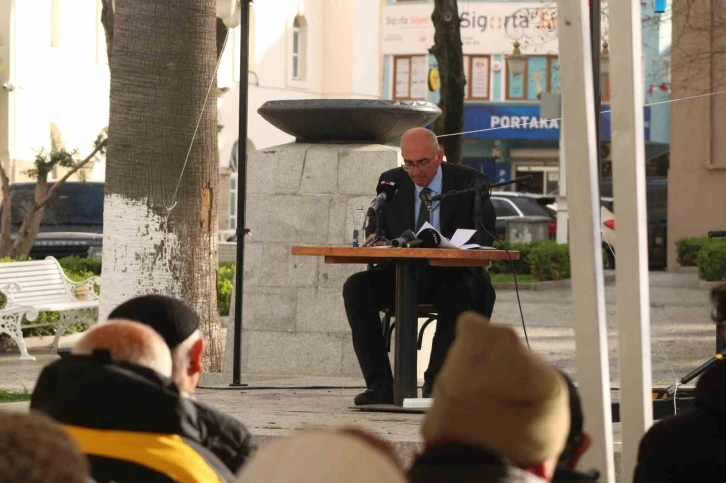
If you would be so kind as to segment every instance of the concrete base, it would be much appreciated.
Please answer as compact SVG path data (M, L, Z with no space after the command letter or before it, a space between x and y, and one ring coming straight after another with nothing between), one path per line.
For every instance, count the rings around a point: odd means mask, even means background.
M400 154L397 149L381 145L289 144L251 153L248 160L247 225L253 235L245 239L244 299L242 349L242 369L245 374L276 374L361 376L353 350L342 298L342 285L350 275L366 267L362 265L327 265L321 258L291 256L292 245L351 245L354 224L353 217L356 207L367 207L374 197L379 174L400 164ZM227 337L224 372L232 373L234 333L230 330Z

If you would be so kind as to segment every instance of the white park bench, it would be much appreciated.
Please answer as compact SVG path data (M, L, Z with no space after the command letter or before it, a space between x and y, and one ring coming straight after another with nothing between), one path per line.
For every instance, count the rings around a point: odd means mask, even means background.
M43 260L5 263L0 264L0 333L7 333L16 343L21 355L20 360L35 360L28 353L22 335L22 328L28 328L58 325L51 347L58 347L59 339L67 327L74 323L83 323L92 324L97 322L97 309L100 302L93 285L101 283L99 277L92 277L81 282L75 282L68 279L58 261L51 256ZM24 315L30 322L36 320L39 312L60 312L58 322L27 325L20 327Z

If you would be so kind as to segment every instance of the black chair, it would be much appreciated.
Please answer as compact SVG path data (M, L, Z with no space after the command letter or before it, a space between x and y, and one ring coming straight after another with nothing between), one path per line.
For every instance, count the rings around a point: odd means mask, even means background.
M417 309L417 318L427 318L426 322L424 323L419 332L417 346L418 350L421 350L422 346L424 333L429 324L438 320L438 315L434 306L430 304L418 304ZM391 321L395 318L395 310L391 308L383 309L381 322L382 324L382 332L387 352L390 352L392 334L395 327L395 321ZM367 268L370 269L375 265L372 264L368 264Z
M429 324L438 320L438 315L434 306L430 304L418 304L417 309L417 318L427 318L426 322L424 323L419 332L417 345L417 349L421 351L424 333ZM395 310L391 309L385 309L382 313L382 331L387 351L390 352L392 334L396 324L392 319L395 319Z

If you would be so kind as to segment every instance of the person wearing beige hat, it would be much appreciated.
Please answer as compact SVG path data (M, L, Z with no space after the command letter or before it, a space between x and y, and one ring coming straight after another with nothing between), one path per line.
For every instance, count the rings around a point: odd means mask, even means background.
M344 483L406 483L405 474L395 455L386 443L374 436L359 430L344 429L340 430L311 431L277 441L266 446L249 461L238 476L237 483Z
M465 312L458 320L455 340L434 387L432 405L423 423L422 432L427 449L414 463L409 473L411 482L504 482L551 481L558 458L565 447L570 423L568 390L565 381L558 372L525 347L511 328L490 323L487 319L474 312Z

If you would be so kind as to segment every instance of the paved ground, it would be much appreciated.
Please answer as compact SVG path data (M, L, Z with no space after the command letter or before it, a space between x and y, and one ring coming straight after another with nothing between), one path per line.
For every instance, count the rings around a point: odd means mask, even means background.
M199 399L241 419L259 436L263 444L270 439L308 428L356 425L378 434L394 443L404 459L408 461L419 446L419 427L422 415L363 413L348 409L362 382L359 378L285 377L274 378L268 377L249 379L250 389L199 389ZM673 284L696 286L695 282L687 277L656 273L651 275L652 358L655 385L668 385L694 368L711 356L715 348L714 327L709 318L710 311L708 289L668 287ZM576 377L574 333L572 328L571 309L572 297L570 288L553 290L521 293L522 306L532 349ZM0 354L0 388L11 389L32 388L34 381L43 365L56 357L53 352L38 347L52 339L48 337L43 340L29 340L30 352L39 358L34 362L17 361L17 352ZM615 287L610 285L606 289L612 385L618 386L615 303ZM500 291L493 321L512 325L522 330L514 291ZM335 386L339 389L299 389L300 386ZM8 409L26 410L27 404L4 405ZM615 424L614 441L619 442L619 425ZM66 345L71 344L77 335L63 340Z

